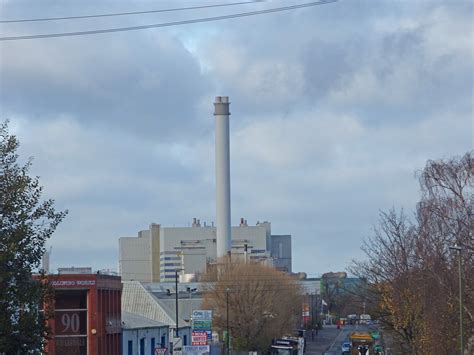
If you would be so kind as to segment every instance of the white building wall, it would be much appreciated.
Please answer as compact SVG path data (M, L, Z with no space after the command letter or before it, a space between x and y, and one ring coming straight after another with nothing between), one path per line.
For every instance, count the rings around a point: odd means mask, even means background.
M216 261L217 256L216 243L216 227L202 226L198 223L194 223L192 227L173 227L167 228L153 223L148 230L140 231L137 237L119 239L119 263L120 273L124 281L134 280L144 282L172 282L175 278L175 270L182 269L179 273L194 274L205 272L207 263ZM244 248L247 244L247 260L254 261L263 261L272 266L272 255L271 224L267 222L259 223L255 226L248 226L246 222L231 229L232 237L232 257L236 260L244 260Z
M152 282L152 275L151 240L149 231L139 231L139 237L129 237L119 238L119 271L123 281L133 281Z
M122 355L129 355L129 342L131 342L132 350L131 354L136 355L140 354L140 345L143 344L144 346L144 354L152 354L152 338L154 338L155 344L154 348L160 348L164 346L165 348L169 348L169 340L168 327L153 327L155 328L133 329L122 329Z
M215 262L217 257L216 242L216 227L196 227L161 228L160 237L160 269L161 273L160 278L160 282L170 282L174 280L175 276L175 270L184 268L184 273L193 274L205 272L207 262ZM266 222L255 226L244 226L232 227L232 256L237 258L243 257L245 244L247 244L248 250L248 260L256 260L270 257L268 237L271 233L271 228L270 223Z

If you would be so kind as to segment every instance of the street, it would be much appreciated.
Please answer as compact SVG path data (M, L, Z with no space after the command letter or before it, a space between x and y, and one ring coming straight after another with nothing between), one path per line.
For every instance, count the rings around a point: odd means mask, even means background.
M335 354L341 354L341 347L343 342L348 341L348 337L351 332L356 331L368 331L370 327L362 325L347 325L338 330L335 326L325 326L318 334L314 336L314 342L311 338L310 334L307 341L307 345L306 354L315 354L322 355L325 351L329 352L333 352Z

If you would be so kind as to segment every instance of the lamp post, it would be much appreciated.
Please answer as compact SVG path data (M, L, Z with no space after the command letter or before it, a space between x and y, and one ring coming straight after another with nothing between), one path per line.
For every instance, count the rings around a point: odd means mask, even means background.
M176 331L175 336L178 337L178 327L179 323L178 316L178 272L182 271L184 269L175 269L175 302L176 320ZM174 353L174 348L173 351Z
M459 259L458 258L459 272L459 308L460 328L460 343L461 355L465 354L464 353L463 332L463 304L462 283L462 248L455 244L454 246L450 246L449 249L457 251Z
M229 323L229 293L230 289L228 288L226 288L226 317L227 337L226 341L227 351L227 355L231 354L230 353L230 342Z

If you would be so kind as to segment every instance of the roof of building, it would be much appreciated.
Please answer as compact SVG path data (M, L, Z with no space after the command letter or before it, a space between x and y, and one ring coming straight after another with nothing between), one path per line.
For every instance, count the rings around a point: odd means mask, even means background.
M145 288L140 282L136 281L123 281L122 300L122 310L148 318L165 324L174 327L176 323L174 305L174 301L170 306L161 301L161 299L155 296L150 290ZM179 305L180 309L179 314L179 327L189 327L189 324L184 316L188 313L186 303L187 299L182 303L183 299L179 299Z
M184 321L189 322L191 318L192 311L202 309L203 298L178 298L178 308L179 318ZM158 298L154 295L157 299L157 301L161 304L168 314L173 315L175 314L175 308L176 302L174 298Z
M168 327L168 325L140 315L131 313L122 310L122 328L127 329L151 328L164 327Z

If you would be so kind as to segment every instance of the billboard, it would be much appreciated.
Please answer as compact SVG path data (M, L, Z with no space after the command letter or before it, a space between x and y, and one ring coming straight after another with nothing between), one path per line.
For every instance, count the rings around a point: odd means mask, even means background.
M206 335L206 344L193 344L194 345L207 345L208 341L212 340L212 310L194 310L192 313L192 329L193 333L200 334L199 336L203 336L202 334Z

